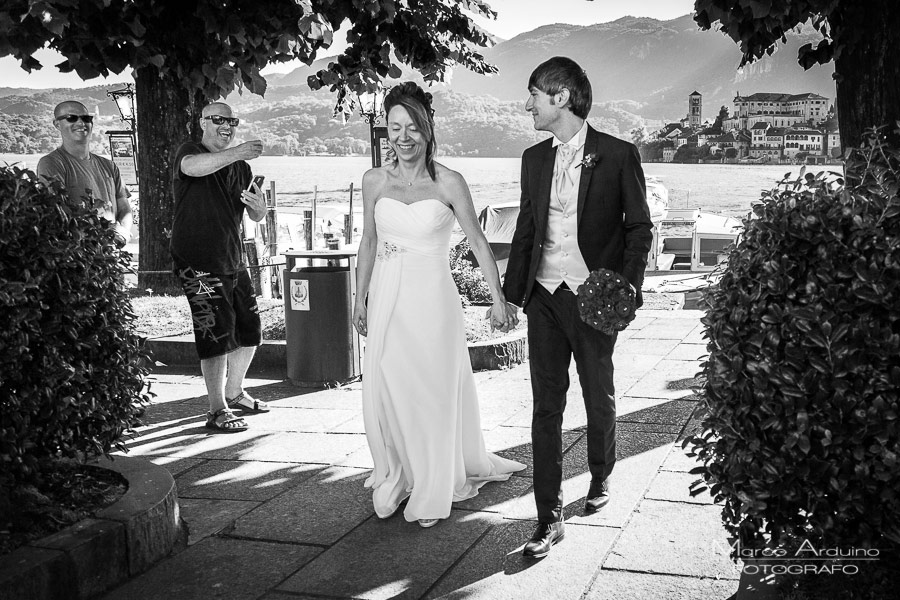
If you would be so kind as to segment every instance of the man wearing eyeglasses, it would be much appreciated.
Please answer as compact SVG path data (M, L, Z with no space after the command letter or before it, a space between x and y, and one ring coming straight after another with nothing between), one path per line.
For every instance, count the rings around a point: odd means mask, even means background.
M99 215L115 224L116 243L121 249L131 236L132 212L129 200L130 194L123 184L118 167L110 160L89 152L93 125L93 117L82 103L75 101L64 101L56 106L54 112L54 125L60 132L62 146L41 158L37 166L37 175L45 179L57 178L66 188L70 197L77 198L92 197Z
M252 179L251 169L247 162L260 156L264 147L259 139L231 146L240 122L226 103L216 102L203 108L200 124L203 134L200 142L186 141L177 150L173 163L174 216L170 246L175 271L190 305L194 325L195 343L208 393L209 409L206 426L218 432L235 432L247 430L247 423L231 411L264 412L270 410L266 404L251 397L243 388L243 381L257 347L261 342L261 326L256 299L243 257L241 227L244 211L256 222L266 216L266 205L261 192Z

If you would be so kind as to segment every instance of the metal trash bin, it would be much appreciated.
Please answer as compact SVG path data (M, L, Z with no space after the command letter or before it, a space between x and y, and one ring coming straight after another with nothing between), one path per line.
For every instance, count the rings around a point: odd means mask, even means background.
M286 252L286 268L284 272L285 322L287 377L293 384L304 387L323 387L352 380L361 374L360 339L351 322L355 290L355 252L339 251L291 251Z

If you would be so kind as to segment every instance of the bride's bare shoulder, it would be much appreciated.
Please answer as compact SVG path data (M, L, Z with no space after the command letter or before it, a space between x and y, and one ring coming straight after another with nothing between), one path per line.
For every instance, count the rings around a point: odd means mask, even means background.
M466 186L465 180L460 173L451 169L440 163L434 162L436 179L439 183L449 187L455 187Z
M366 171L363 176L363 183L380 184L386 182L389 176L389 171L393 168L392 164L373 168Z

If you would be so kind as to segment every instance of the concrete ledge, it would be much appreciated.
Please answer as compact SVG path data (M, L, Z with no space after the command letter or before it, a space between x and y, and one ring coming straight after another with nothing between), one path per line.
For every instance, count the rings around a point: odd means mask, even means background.
M473 370L496 370L513 366L525 362L528 357L527 334L526 329L514 331L511 335L500 338L468 344L468 350Z
M469 344L468 348L473 370L493 370L505 368L524 362L528 356L525 329L510 336ZM152 360L170 366L191 366L199 369L199 360L196 354L193 334L148 339L145 342L145 347L150 351ZM251 365L251 372L262 371L277 373L286 379L286 342L282 340L265 340L258 349Z
M0 600L29 600L84 599L93 597L144 571L187 540L179 514L175 482L167 470L142 459L116 456L115 460L102 459L91 464L120 473L128 481L128 490L120 500L99 513L96 518L84 520L50 536L31 542L0 559Z

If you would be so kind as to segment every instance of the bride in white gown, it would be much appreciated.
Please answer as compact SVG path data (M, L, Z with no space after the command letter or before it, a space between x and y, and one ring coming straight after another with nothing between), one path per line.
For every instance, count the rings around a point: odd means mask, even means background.
M363 373L363 408L365 429L375 468L364 485L372 488L375 513L383 519L393 514L407 497L404 517L427 528L450 515L451 503L473 497L486 482L507 480L511 473L525 468L523 464L486 452L481 431L477 393L466 346L464 318L457 289L451 277L448 257L450 233L457 220L468 238L491 290L493 304L489 311L492 327L506 331L515 326L516 315L505 302L494 257L479 225L467 184L461 175L433 161L435 141L430 97L417 84L408 82L393 88L385 100L389 140L397 161L369 171L363 176L364 228L358 256L357 295L352 322L367 339Z

